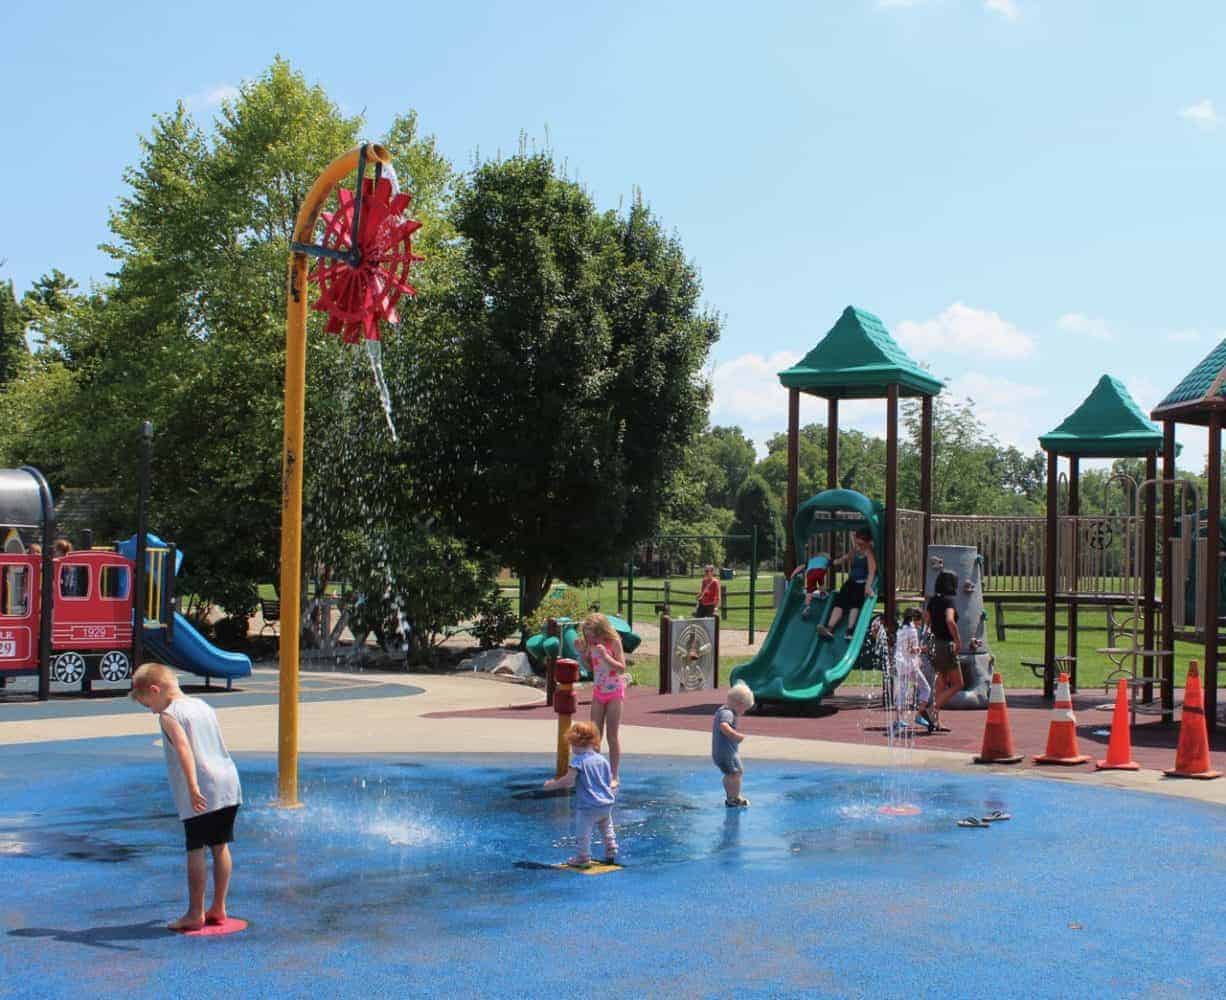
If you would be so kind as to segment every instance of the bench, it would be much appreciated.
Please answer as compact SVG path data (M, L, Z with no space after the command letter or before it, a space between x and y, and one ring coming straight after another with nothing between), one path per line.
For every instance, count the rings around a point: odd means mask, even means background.
M1077 689L1076 674L1076 657L1065 655L1059 655L1054 658L1055 662L1055 670L1049 670L1048 666L1044 661L1023 659L1020 662L1022 666L1030 669L1036 678L1044 681L1046 687L1050 673L1050 680L1053 686L1058 678L1058 674L1062 672L1068 674L1070 678L1070 692L1075 693Z
M281 612L281 604L279 600L275 599L268 600L260 599L260 605L263 624L260 631L260 636L264 634L265 630L272 629L275 635L279 635L279 620Z

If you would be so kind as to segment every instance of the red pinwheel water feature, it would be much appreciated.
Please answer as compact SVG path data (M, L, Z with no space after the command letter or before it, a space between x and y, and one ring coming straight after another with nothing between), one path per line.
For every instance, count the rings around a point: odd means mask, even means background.
M412 253L412 234L421 227L421 223L403 216L412 199L409 193L395 193L389 177L362 180L360 200L347 188L337 188L338 211L322 214L324 225L322 248L331 252L318 261L308 279L319 285L320 293L312 308L329 314L325 331L340 334L346 343L379 340L379 321L398 323L396 305L402 294L415 295L415 289L408 281L411 264L424 259ZM354 212L359 214L354 247Z

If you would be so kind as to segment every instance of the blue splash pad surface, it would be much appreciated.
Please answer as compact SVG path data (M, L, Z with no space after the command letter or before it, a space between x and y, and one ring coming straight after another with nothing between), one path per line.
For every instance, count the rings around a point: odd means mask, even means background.
M0 996L538 996L580 992L611 996L871 997L960 996L1220 996L1226 993L1226 960L1219 945L1226 869L1226 810L1171 799L1041 780L752 762L746 780L749 810L726 810L716 772L702 760L629 758L616 818L625 870L598 876L516 867L516 862L556 863L570 854L571 802L536 792L551 761L512 757L303 758L301 811L274 809L275 760L240 757L247 802L238 821L231 912L252 924L234 938L184 939L161 929L185 904L181 826L171 812L161 752L148 737L3 748L0 770ZM957 818L1005 809L1015 818L986 830L956 829ZM918 816L882 816L882 804L919 805Z

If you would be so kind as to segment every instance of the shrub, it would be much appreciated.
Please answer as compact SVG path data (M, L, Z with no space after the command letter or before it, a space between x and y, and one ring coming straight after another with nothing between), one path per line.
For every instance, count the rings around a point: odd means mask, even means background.
M589 612L588 601L582 592L572 589L568 589L557 597L545 597L524 622L524 628L530 634L534 634L542 629L546 620L551 617L556 618L567 617L576 620L582 620Z
M233 615L218 619L213 624L212 629L215 641L219 647L229 650L243 650L247 644L249 620L247 615Z
M518 617L513 610L511 601L495 588L478 605L477 616L472 629L473 636L479 641L481 648L488 649L497 646L518 631L520 625Z

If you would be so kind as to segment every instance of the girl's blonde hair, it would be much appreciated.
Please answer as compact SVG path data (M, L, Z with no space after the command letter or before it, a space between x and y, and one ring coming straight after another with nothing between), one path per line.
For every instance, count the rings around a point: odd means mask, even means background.
M597 727L592 722L579 722L572 724L565 737L572 747L594 747L599 745L600 737Z
M169 667L159 662L147 662L140 665L133 675L131 692L133 696L146 693L155 685L164 691L178 689L177 675Z
M607 643L614 643L619 641L619 637L606 616L599 613L592 613L585 618L582 625L582 632L594 634Z
M752 690L742 681L739 681L731 687L726 697L727 702L731 703L735 702L741 706L743 711L753 707L755 700Z

